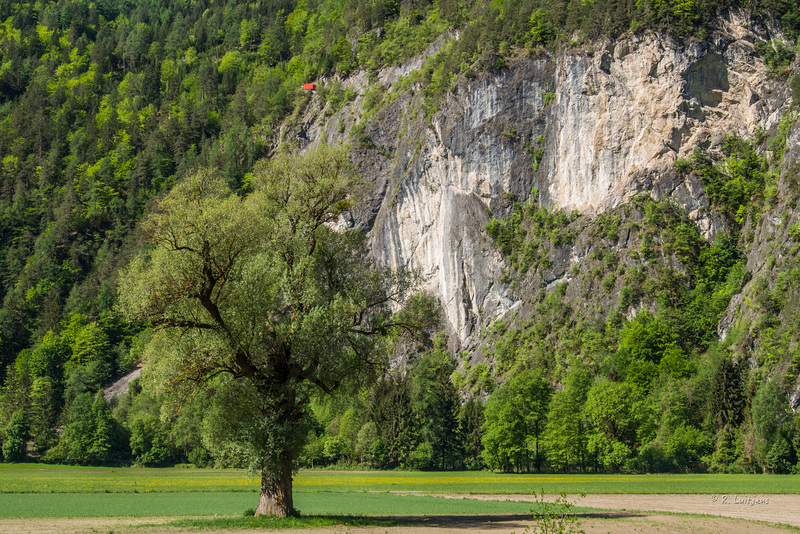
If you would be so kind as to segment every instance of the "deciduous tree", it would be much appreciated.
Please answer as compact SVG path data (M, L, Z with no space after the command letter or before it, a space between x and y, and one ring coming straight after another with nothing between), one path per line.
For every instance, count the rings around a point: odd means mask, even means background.
M541 466L540 440L545 428L552 388L540 371L525 370L516 375L493 394L486 406L483 439L484 450L483 455L489 467L509 470L513 467L519 470L531 471L531 456L533 456L533 464L538 470Z
M256 515L293 515L292 470L307 434L302 424L311 396L337 391L349 384L365 382L381 369L384 340L399 330L415 330L436 314L429 298L411 295L417 279L412 273L375 268L366 257L364 236L355 230L337 231L331 226L356 198L362 183L351 168L346 150L324 146L301 154L280 153L270 161L257 164L245 198L232 193L221 175L209 170L198 172L176 186L144 225L151 244L132 263L120 280L120 304L129 317L144 319L156 330L145 354L150 382L179 400L201 385L215 379L215 406L220 415L207 430L208 441L222 444L262 473L261 492ZM393 313L404 302L404 309Z

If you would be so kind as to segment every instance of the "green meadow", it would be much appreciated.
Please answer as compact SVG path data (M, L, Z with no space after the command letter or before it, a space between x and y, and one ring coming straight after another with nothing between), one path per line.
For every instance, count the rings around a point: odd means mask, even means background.
M692 494L737 493L764 494L800 493L800 476L776 475L609 475L506 474L485 472L422 472L376 471L365 472L301 471L295 477L295 507L306 516L385 516L414 514L425 515L458 515L512 513L529 514L532 504L509 501L479 501L434 497L427 494L529 494L534 492L559 493L688 493ZM95 468L54 466L39 464L0 464L0 518L143 516L204 516L240 514L256 506L260 480L240 470L191 470L172 468Z
M633 493L656 494L752 493L800 494L800 475L696 474L621 475L605 474L515 474L486 472L340 471L299 471L294 480L295 494L317 493L390 492L479 494L527 494L543 490L548 493ZM175 468L108 468L74 467L40 464L0 464L0 493L126 493L253 492L259 489L259 479L240 470L191 470Z
M219 516L242 515L246 510L254 509L258 499L258 492L192 492L186 493L136 494L126 493L112 494L0 494L0 518L87 517L195 516ZM530 503L507 501L480 501L413 495L389 494L319 493L303 493L295 495L295 506L303 516L372 516L505 514L509 513L528 514L534 506Z
M411 491L426 493L486 494L530 494L534 492L578 494L582 493L605 494L695 494L718 493L748 493L795 494L800 493L800 475L726 475L692 474L639 475L587 474L513 474L482 472L357 472L339 473L332 471L302 472L296 477L295 486L297 492L319 492Z

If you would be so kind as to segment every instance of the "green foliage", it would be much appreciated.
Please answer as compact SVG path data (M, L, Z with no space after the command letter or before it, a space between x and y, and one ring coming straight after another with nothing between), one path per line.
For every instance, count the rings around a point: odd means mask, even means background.
M36 452L43 453L56 444L57 438L56 429L61 408L60 384L55 377L44 376L35 379L31 387L30 430Z
M67 342L67 336L63 335L57 336L50 330L32 352L28 362L29 368L32 376L41 378L48 377L54 380L58 381L63 373L62 368L72 357L71 348Z
M768 144L768 148L773 152L773 156L776 161L782 161L787 140L790 131L794 125L797 119L797 111L790 111L783 116L778 126L778 130L775 136L771 138Z
M514 201L511 206L510 214L503 219L491 218L486 225L486 231L493 240L502 254L508 258L509 262L520 275L527 273L531 268L535 270L547 266L547 254L550 248L570 243L574 237L576 231L571 225L578 215L570 215L558 210L549 210L538 206L538 191L534 190L529 198L524 204Z
M409 372L406 376L388 375L354 397L335 396L326 400L314 400L312 414L307 418L308 440L299 461L304 467L339 466L356 466L371 468L402 468L447 470L481 466L481 426L483 422L483 404L475 399L462 406L459 392L451 378L455 364L445 347L446 340L442 335L433 339L433 349L420 352L409 366Z
M771 41L769 42L761 41L756 42L756 50L763 58L768 70L769 76L780 76L784 77L788 75L787 67L794 59L795 53L791 46L788 46L780 41Z
M619 238L619 234L620 220L618 214L612 217L602 213L598 215L596 220L597 230L597 234L602 237L611 241L617 241Z
M692 169L692 163L688 160L679 158L674 161L673 167L675 171L679 176L683 177L690 173Z
M378 42L371 41L374 37L365 35L360 40L360 47L359 62L369 69L374 70L387 65L398 65L403 61L416 55L424 50L426 46L446 30L448 25L438 14L436 10L430 9L427 17L401 16L385 25L385 36Z
M78 395L71 403L68 414L68 423L62 433L56 446L49 450L43 457L44 461L83 465L98 465L119 461L125 452L118 423L113 418L111 412L102 395L85 392Z
M135 419L131 425L130 447L136 463L143 465L160 465L170 458L171 454L168 439L168 426L156 417L151 416Z
M484 464L482 454L483 448L482 439L483 431L482 431L485 420L485 410L484 403L471 397L467 402L462 405L459 415L459 427L460 433L464 440L463 445L464 467L470 470L477 470L483 468Z
M697 369L697 364L693 359L687 356L681 348L675 345L672 345L664 351L659 363L659 371L663 374L667 375L677 380L694 375Z
M800 74L794 74L791 79L790 83L790 87L792 92L792 107L800 107Z
M544 378L540 371L523 370L515 375L494 392L485 408L482 440L483 446L483 456L487 466L492 469L500 469L504 471L529 471L533 468L541 470L545 453L539 445L547 422L547 411L552 393L552 387Z
M698 174L712 203L716 204L734 222L739 225L743 224L751 202L760 198L763 193L765 174L767 168L765 159L756 153L751 144L730 133L724 140L721 148L726 158L716 165L707 154L697 150L692 157L693 171Z
M496 375L509 376L522 365L535 365L565 388L555 393L548 406L549 420L543 441L547 452L546 468L563 470L646 471L681 470L702 471L714 465L734 466L739 456L709 458L716 454L715 436L719 427L709 425L718 420L723 427L737 430L748 408L743 395L743 379L712 373L703 352L713 348L717 338L717 326L733 295L740 292L749 278L737 240L720 232L713 243L706 243L686 214L668 201L656 202L648 197L636 197L632 205L585 222L581 231L593 238L580 269L571 269L573 279L533 298L530 318L513 320L512 327L500 320L488 332L489 355L496 363ZM574 300L574 284L591 280L595 292L623 277L620 303L635 314L627 320L616 310L600 310L588 320L580 300ZM632 263L625 249L610 248L624 235L646 244L650 252L647 264ZM514 243L515 234L496 232L500 243ZM725 408L717 399L724 398L737 408ZM775 296L777 290L755 292ZM499 228L520 228L520 222ZM590 299L591 288L581 298Z
M708 435L695 427L688 426L682 424L675 429L666 442L664 446L664 451L666 455L672 462L673 469L683 472L696 472L704 469L703 459L711 449L711 444Z
M424 415L422 429L423 443L427 443L431 450L430 461L424 468L453 469L460 465L462 440L458 418L461 402L458 391L450 378L454 370L454 364L445 344L444 338L440 337L435 340L434 352L420 359L411 374L416 394L415 407L417 412Z
M434 457L434 450L432 444L428 441L422 441L409 453L408 460L408 468L415 470L426 470L437 465Z
M644 398L642 390L628 383L603 382L594 386L589 390L584 412L593 429L588 440L588 448L596 463L607 469L619 471L636 452L637 444L646 441L654 414L654 410L649 401Z
M753 427L756 443L756 458L765 470L775 473L789 472L790 467L791 449L785 435L789 418L789 410L786 396L775 381L767 381L760 386L752 400L751 409Z
M745 401L743 380L740 366L733 363L729 357L724 355L719 358L714 371L709 398L709 410L716 428L722 430L728 427L734 427L738 425L744 416Z
M365 463L368 465L377 465L381 451L381 445L380 438L376 424L372 421L368 421L360 428L357 436L356 447L355 451L358 456L360 463Z
M566 472L575 467L585 468L587 461L587 443L586 428L582 415L583 407L589 387L590 377L584 368L576 367L566 376L563 389L555 393L549 406L548 423L546 427L545 444L547 448L548 460L554 468L561 469Z
M325 99L329 104L329 108L326 109L326 114L332 114L337 112L345 104L352 101L356 96L355 90L354 92L352 88L342 88L341 82L333 82L329 87L327 86L323 88L320 92L321 97Z
M530 31L533 43L535 44L548 42L552 40L554 35L554 31L551 23L548 19L546 12L540 8L533 12L529 21Z
M619 352L631 360L649 360L658 364L663 354L677 343L677 335L661 322L655 319L646 309L631 321L625 324L620 334L619 343Z
M24 418L24 413L21 411L16 411L12 416L10 421L5 431L5 436L2 445L2 451L4 459L9 462L18 462L23 460L27 456L26 448L28 434L28 430Z
M545 493L543 489L540 494L534 493L537 506L532 512L536 523L526 528L525 533L542 534L586 534L581 527L581 521L573 510L574 504L567 499L566 493L562 493L552 501L545 497ZM586 496L582 492L581 497Z
M419 438L421 422L418 414L413 412L412 405L411 385L409 380L396 377L389 377L379 381L373 389L370 408L370 418L376 426L380 437L380 446L373 451L382 455L382 464L388 467L406 466L410 464L411 452L416 449L419 444Z

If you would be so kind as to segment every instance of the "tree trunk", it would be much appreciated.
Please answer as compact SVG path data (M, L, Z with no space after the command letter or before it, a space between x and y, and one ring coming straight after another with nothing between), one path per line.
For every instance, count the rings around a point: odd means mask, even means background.
M280 470L277 472L272 472L262 471L261 491L258 506L254 516L267 515L265 516L286 517L294 515L292 488L292 462L288 455L282 459Z

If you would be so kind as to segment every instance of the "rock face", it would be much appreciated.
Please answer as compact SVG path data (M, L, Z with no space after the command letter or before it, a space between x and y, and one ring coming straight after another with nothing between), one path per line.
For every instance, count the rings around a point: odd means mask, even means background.
M462 342L469 341L481 311L493 315L504 313L513 304L499 280L505 265L483 231L493 199L506 193L526 198L534 182L530 154L525 150L543 127L540 117L544 108L544 94L550 83L552 65L548 60L526 61L512 69L465 83L456 96L450 97L433 117L429 126L403 138L397 148L393 195L387 196L373 230L373 252L380 261L394 266L409 265L422 271L430 288L440 299L451 327ZM385 122L395 122L404 109Z
M376 83L384 93L398 96L371 116L364 108L367 80L364 73L343 81L360 93L353 103L330 115L323 112L321 101L312 99L299 128L311 142L346 142L359 122L361 147L354 152L357 165L374 187L352 222L371 231L373 255L383 265L415 267L423 273L428 289L441 300L447 324L461 346L474 346L481 322L501 315L516 305L501 277L506 266L483 230L491 214L500 210L504 196L526 199L534 186L539 189L541 205L596 214L624 203L636 192L646 189L658 198L667 195L686 208L709 238L722 224L710 217L700 184L681 180L671 169L676 158L688 158L695 147L711 148L729 131L750 137L758 126L768 128L777 123L784 100L770 93L770 81L753 43L773 36L738 12L732 12L706 40L681 45L663 36L647 33L560 54L513 60L507 69L460 80L429 118L424 98L412 90L399 91L402 76L414 69L407 65L381 72Z
M777 110L762 98L767 82L765 68L755 52L754 40L769 37L745 28L746 21L738 14L721 21L725 24L706 41L681 46L667 38L650 33L602 45L602 49L591 54L566 54L557 61L554 106L549 111L543 170L547 176L546 201L559 208L598 212L622 203L639 190L652 187L651 175L667 173L677 157L689 157L696 146L707 147L726 133L733 132L743 136L752 136L756 126L778 121Z

